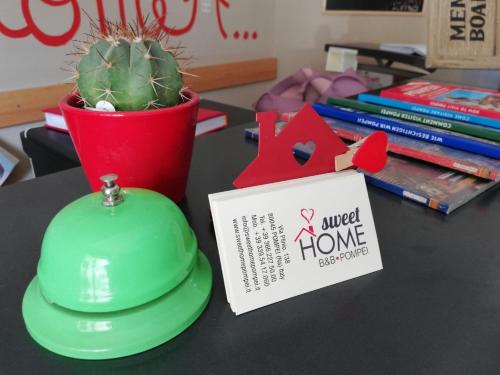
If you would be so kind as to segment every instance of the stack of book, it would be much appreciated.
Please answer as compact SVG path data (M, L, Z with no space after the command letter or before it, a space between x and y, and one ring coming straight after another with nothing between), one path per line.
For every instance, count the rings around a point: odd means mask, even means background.
M500 176L500 92L491 90L438 83L424 80L414 80L399 86L381 90L379 94L360 94L356 100L330 98L327 105L315 104L317 112L334 120L330 124L343 138L354 140L376 130L386 130L390 140L389 150L392 154L385 170L375 174L365 173L368 182L387 190L444 212L449 213L499 182Z
M330 98L327 104L314 104L315 109L341 138L350 141L356 141L378 130L384 130L389 136L389 158L385 170L375 174L365 173L367 182L384 189L441 211L448 213L500 182L500 92L485 89L450 85L422 80L414 80L400 86L384 89L377 94L359 94L357 100ZM311 153L306 149L296 151L306 158ZM246 135L255 137L250 129Z

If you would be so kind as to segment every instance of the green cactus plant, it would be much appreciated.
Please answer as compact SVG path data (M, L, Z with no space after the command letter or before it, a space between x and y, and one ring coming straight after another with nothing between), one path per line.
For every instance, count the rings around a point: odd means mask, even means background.
M88 41L81 42L77 47L76 55L80 55L80 60L76 62L75 72L77 88L83 103L89 107L95 107L98 101L104 100L112 104L117 111L134 111L164 108L176 105L184 98L183 89L182 72L176 59L178 48L167 48L165 42L166 36L153 27L125 27L107 22L107 29L106 33L97 32L94 28Z

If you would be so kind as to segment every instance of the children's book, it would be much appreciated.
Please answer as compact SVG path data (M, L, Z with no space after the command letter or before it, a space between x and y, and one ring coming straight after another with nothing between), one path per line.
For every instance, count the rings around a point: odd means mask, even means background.
M392 99L414 103L438 108L453 111L500 120L500 92L487 89L454 85L428 81L424 80L413 80L402 85L385 89L380 92L380 96Z

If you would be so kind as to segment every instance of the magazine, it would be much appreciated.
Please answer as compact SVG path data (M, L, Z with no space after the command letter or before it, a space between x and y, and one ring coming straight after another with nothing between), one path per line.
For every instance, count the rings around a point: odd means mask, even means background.
M448 214L471 200L478 195L496 185L500 181L489 181L444 168L434 166L415 160L403 157L390 156L384 170L375 174L365 173L366 181L371 184L411 200Z

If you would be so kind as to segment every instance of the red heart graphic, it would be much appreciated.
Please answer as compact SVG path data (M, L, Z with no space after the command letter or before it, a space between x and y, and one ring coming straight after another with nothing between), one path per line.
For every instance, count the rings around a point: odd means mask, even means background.
M370 173L376 173L382 170L386 164L387 158L388 137L386 133L381 131L377 131L365 139L364 143L360 147L352 159L352 163L356 166Z
M311 208L312 209L301 209L301 215L310 225L310 222L314 216L315 210Z

